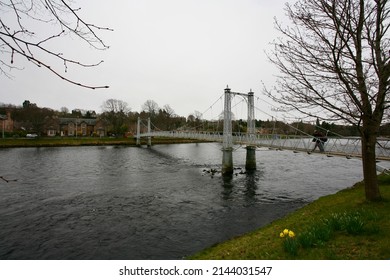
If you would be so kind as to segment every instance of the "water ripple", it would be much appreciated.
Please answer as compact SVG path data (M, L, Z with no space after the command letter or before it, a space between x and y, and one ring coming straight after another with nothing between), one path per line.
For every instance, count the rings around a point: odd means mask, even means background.
M211 245L255 229L283 216L320 196L335 192L361 179L361 162L337 158L329 158L278 151L257 151L257 170L249 175L244 171L245 149L238 149L234 154L235 174L230 178L221 177L220 172L206 172L220 168L221 154L219 144L158 145L151 149L124 147L85 147L0 149L1 162L0 175L17 179L18 182L0 183L0 259L179 259Z

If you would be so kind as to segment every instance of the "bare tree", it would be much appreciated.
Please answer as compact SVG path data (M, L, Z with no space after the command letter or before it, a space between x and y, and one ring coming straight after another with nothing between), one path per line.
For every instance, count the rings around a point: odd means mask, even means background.
M300 0L293 6L286 4L286 12L292 24L285 28L276 20L276 29L283 35L273 43L275 48L269 56L272 63L277 66L281 73L274 89L266 89L267 94L276 101L282 104L286 110L292 109L313 117L320 117L327 120L338 120L355 125L359 128L362 141L362 157L366 199L373 201L381 199L376 173L376 154L375 149L380 126L384 117L389 113L389 85L390 67L389 60L390 42L389 37L390 5L388 0Z
M202 120L203 116L203 114L202 113L198 111L194 111L194 115L197 121L198 119L198 121Z
M103 61L91 64L87 64L75 59L70 58L64 55L58 47L54 47L53 41L63 42L62 39L68 36L75 35L82 40L95 49L104 50L109 47L100 39L97 32L101 30L110 30L112 29L100 27L86 21L80 15L81 8L75 7L73 1L53 0L16 0L0 1L0 74L10 77L9 70L15 68L19 68L15 64L19 57L25 58L29 62L34 64L39 67L43 67L55 74L55 75L68 82L79 86L93 89L98 88L106 88L109 86L92 86L83 84L67 77L66 73L69 65L74 65L82 67L93 67L102 63ZM59 69L63 66L63 70Z
M167 104L163 106L163 109L168 116L170 118L174 116L175 114L175 112L173 108L168 104Z
M157 103L155 101L151 100L147 100L142 106L142 110L149 113L150 116L154 116L158 113L159 107Z
M103 111L102 118L109 122L112 128L112 132L116 134L122 134L126 132L128 128L126 124L126 121L130 112L130 108L129 108L127 103L123 101L115 99L108 99L103 103L102 107Z
M62 116L65 116L69 114L69 109L66 107L61 107L60 110Z
M122 113L126 114L130 112L131 108L129 108L127 102L121 100L113 99L109 99L105 101L102 106L103 111L107 112Z
M173 108L169 105L167 104L162 107L164 108L159 109L159 112L156 120L154 120L154 124L160 128L160 129L169 130L170 130L174 128L175 116L175 112Z

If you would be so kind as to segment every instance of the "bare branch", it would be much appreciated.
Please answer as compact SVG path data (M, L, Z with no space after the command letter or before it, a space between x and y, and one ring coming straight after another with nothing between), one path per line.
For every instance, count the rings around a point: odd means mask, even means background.
M272 91L266 90L267 94L280 103L291 108L300 108L300 112L311 115L317 106L324 108L325 118L340 118L352 123L366 114L373 114L376 108L383 108L383 101L388 99L389 85L386 67L380 66L385 61L389 61L388 49L383 49L383 45L388 45L389 36L385 33L390 28L384 22L389 21L389 6L388 1L379 1L378 8L372 1L346 0L336 1L318 0L300 0L293 6L286 4L286 11L292 23L290 27L283 27L276 21L276 29L283 35L273 43L275 48L269 57L270 61L281 71L276 89ZM373 46L377 48L372 52Z
M376 177L376 141L382 121L384 116L389 117L390 103L389 93L390 85L390 27L390 0L298 0L294 6L286 5L286 11L292 23L292 27L283 27L276 21L276 29L283 35L274 43L275 49L269 56L270 60L281 72L274 90L265 89L265 93L275 101L280 103L284 108L293 109L307 116L326 118L333 120L342 120L356 126L361 134L362 142L363 171L365 184L366 198L373 201L381 198Z
M76 35L90 46L98 50L105 50L109 48L98 35L96 31L112 31L112 29L88 23L82 18L79 15L80 8L74 8L70 5L70 1L56 0L12 0L8 2L4 1L0 1L0 13L7 15L0 18L0 54L10 55L10 65L15 63L15 56L20 56L25 58L30 62L40 67L44 67L62 79L70 83L83 87L92 89L103 88L108 88L108 86L90 86L73 80L60 73L60 70L54 68L55 61L61 62L64 68L64 72L68 73L68 65L71 64L82 67L95 67L104 62L102 61L94 63L85 63L79 60L67 57L62 53L48 47L48 43L62 38L72 34ZM0 66L1 73L5 74L9 65L2 59ZM42 27L53 28L53 33L48 35L42 32ZM38 28L34 26L39 32L33 31L26 27L34 22L38 24ZM53 63L49 62L50 57L55 59ZM60 26L60 31L54 31Z
M0 176L0 179L6 182L6 183L13 182L17 181L17 179L12 179L12 180L4 178L3 176Z

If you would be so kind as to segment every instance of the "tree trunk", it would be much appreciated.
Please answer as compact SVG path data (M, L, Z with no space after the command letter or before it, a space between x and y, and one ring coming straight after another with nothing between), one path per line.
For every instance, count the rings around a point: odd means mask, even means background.
M372 201L378 201L382 199L380 194L376 170L376 153L375 149L377 140L376 133L368 132L364 130L362 138L362 156L363 170L365 189L365 195L367 200Z

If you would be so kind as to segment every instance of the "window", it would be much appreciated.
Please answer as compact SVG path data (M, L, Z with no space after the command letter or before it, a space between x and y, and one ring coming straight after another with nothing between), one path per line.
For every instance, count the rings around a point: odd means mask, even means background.
M47 135L52 137L56 135L56 131L52 129L50 129L47 131Z
M75 127L74 123L68 123L68 136L74 136L75 134Z
M81 131L83 136L86 136L87 134L87 124L85 123L81 123Z

